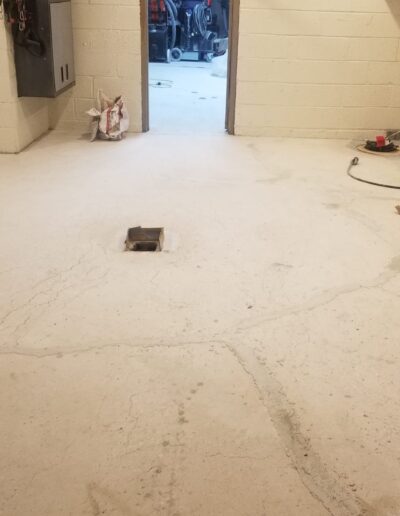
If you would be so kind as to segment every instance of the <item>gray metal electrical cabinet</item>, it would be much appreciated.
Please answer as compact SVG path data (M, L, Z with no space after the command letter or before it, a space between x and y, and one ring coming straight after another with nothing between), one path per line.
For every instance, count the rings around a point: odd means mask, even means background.
M75 84L75 74L73 54L72 24L71 13L71 2L61 0L36 0L36 16L37 32L42 44L42 55L37 55L24 46L15 45L15 59L18 93L19 97L55 97Z

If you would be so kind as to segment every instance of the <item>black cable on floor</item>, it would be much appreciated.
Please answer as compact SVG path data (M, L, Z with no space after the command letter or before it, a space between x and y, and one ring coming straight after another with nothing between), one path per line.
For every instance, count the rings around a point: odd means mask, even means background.
M400 186L389 185L387 184L375 182L359 178L359 177L354 176L351 172L351 171L353 167L358 165L359 163L359 159L358 157L354 157L351 161L347 171L348 176L357 181L376 186L393 189L400 189Z

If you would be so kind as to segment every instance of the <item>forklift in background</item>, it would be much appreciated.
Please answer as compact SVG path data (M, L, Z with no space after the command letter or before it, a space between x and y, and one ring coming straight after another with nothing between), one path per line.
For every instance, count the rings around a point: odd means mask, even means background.
M224 55L228 47L229 15L229 0L149 0L149 56L150 62L165 62L185 60L205 61L211 62L213 57Z

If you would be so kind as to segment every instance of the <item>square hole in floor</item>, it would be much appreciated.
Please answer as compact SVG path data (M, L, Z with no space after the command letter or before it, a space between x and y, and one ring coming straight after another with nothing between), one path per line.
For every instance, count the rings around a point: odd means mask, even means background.
M126 241L125 239L126 250L137 252L160 252L162 249L164 241L164 228L144 228L138 225L137 227L129 228L127 234Z

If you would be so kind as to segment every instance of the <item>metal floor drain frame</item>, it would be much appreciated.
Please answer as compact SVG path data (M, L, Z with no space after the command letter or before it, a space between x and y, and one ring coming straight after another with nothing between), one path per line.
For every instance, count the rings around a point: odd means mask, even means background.
M126 251L143 252L161 252L164 244L164 228L160 227L156 228L143 228L140 226L128 228L127 236L125 241Z

